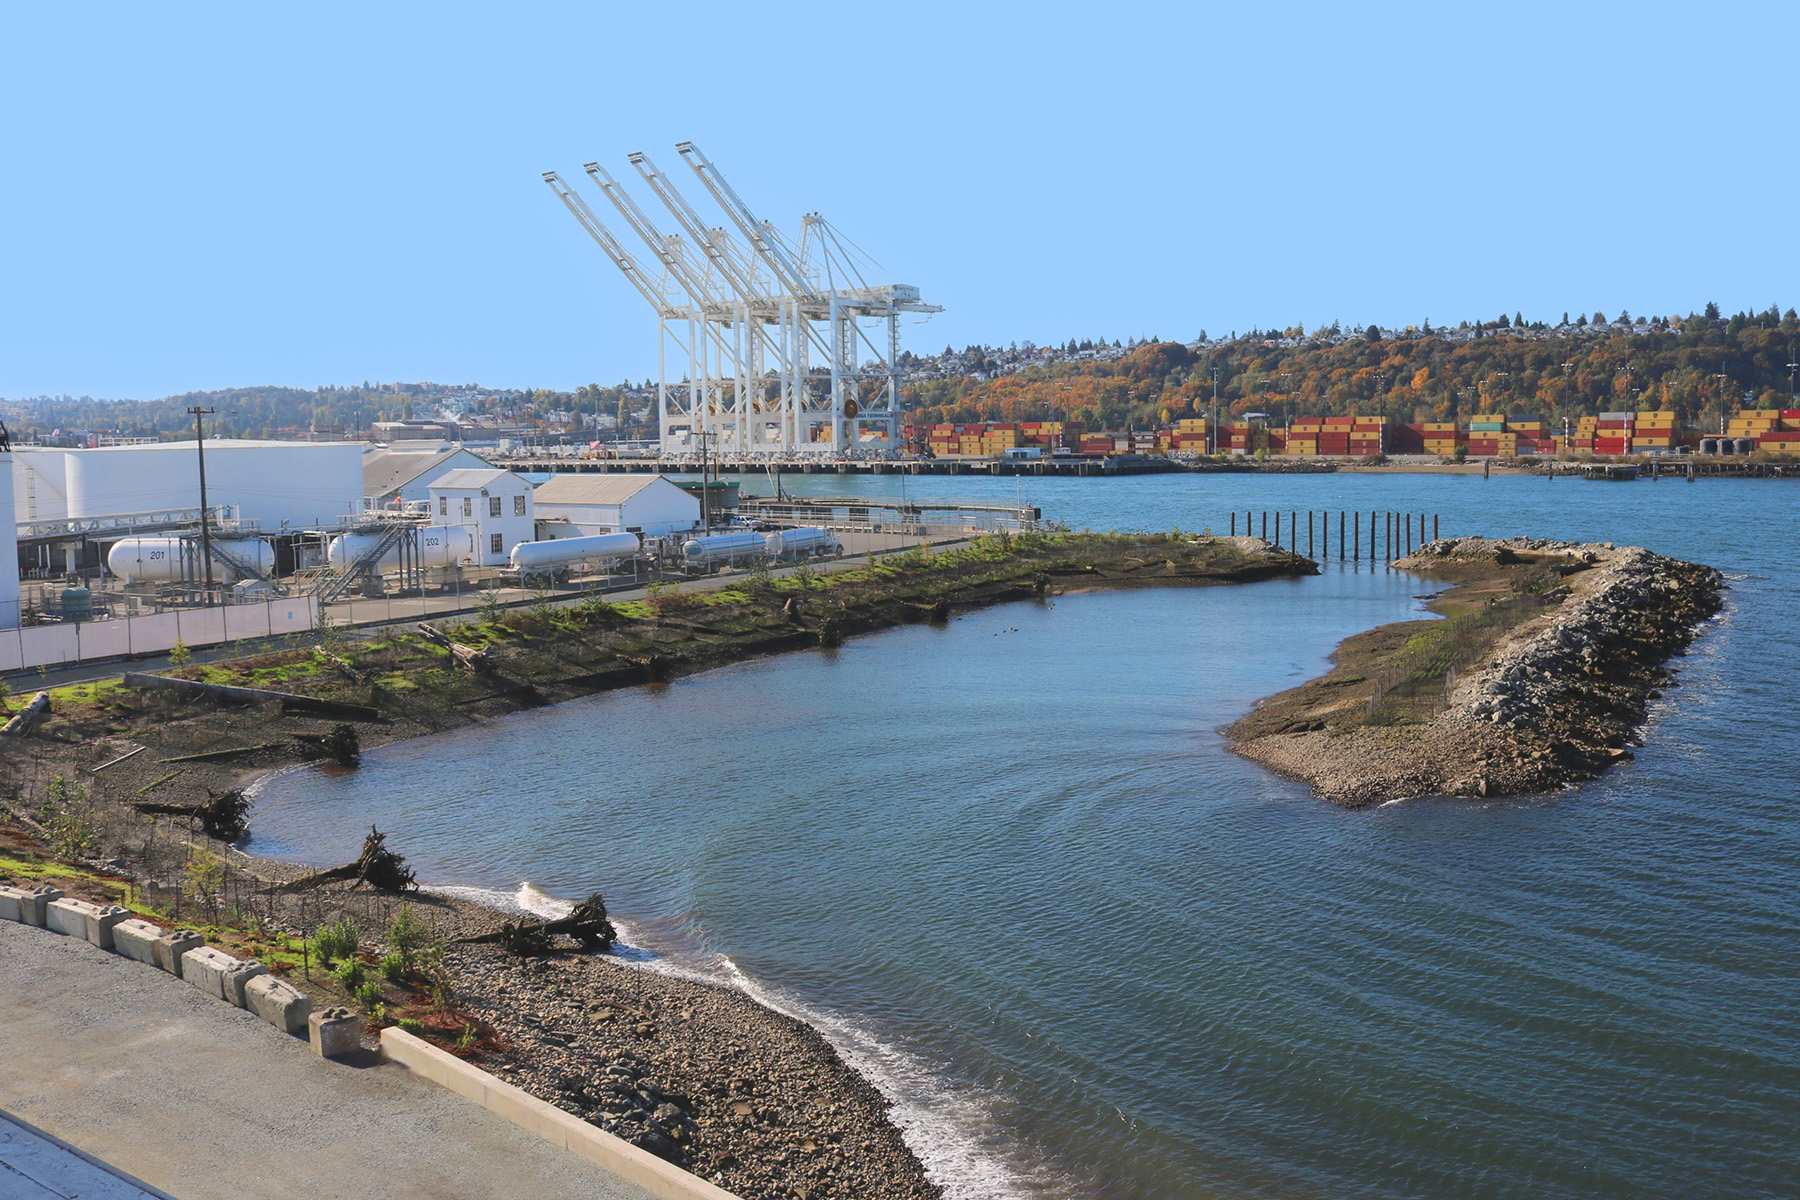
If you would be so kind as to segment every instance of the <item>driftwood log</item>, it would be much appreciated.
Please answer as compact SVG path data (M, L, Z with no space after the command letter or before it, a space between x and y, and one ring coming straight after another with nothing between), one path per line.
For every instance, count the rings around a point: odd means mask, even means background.
M413 870L406 866L404 856L386 847L386 837L373 824L357 860L343 866L315 873L268 890L275 895L309 890L334 881L356 881L366 883L380 891L397 893L416 890L417 884Z
M491 657L486 649L479 649L455 642L444 633L428 623L420 623L417 628L420 635L430 642L448 651L457 664L472 671L485 672L492 670L494 664Z
M347 767L356 766L360 760L360 743L356 728L347 724L338 724L328 733L296 733L291 735L305 747L328 756L341 765Z
M146 802L134 802L131 807L142 815L178 815L197 819L206 835L226 841L235 841L247 831L250 801L243 789L232 789L222 793L208 792L209 800L202 804L187 805Z
M508 923L494 932L461 939L465 943L496 943L519 956L540 956L555 951L555 937L567 937L580 944L584 949L606 951L612 949L617 934L607 915L602 894L594 893L565 917L547 921Z
M18 737L26 735L41 719L49 714L51 710L50 694L46 691L39 691L21 711L11 717L0 730L0 737Z
M285 712L300 712L370 722L386 721L385 717L376 709L366 706L271 690L206 683L165 676L128 672L122 676L123 686L135 690L165 690L189 697L238 704L280 703Z

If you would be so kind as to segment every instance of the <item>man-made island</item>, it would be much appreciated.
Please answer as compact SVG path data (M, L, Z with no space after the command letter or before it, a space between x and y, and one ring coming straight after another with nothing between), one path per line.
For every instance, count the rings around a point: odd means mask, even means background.
M1320 797L1349 807L1429 794L1479 797L1546 792L1596 774L1622 758L1659 689L1671 683L1665 660L1690 644L1699 625L1721 608L1722 576L1711 568L1666 558L1642 548L1518 539L1463 538L1435 541L1392 565L1454 584L1429 604L1444 620L1393 623L1347 639L1335 653L1331 673L1269 699L1225 731L1235 751L1288 777L1308 782Z

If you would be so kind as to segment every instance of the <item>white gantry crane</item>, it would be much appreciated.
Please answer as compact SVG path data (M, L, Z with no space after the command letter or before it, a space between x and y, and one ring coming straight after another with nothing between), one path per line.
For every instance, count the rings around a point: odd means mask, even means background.
M555 171L542 177L658 315L658 430L664 455L686 457L697 451L750 460L809 455L832 457L896 449L899 417L899 326L902 315L940 312L911 285L879 282L882 270L816 213L804 217L797 244L754 215L713 165L690 141L676 148L736 232L709 224L647 156L634 152L629 160L682 232L665 235L623 187L596 162L583 167L650 255L650 273Z

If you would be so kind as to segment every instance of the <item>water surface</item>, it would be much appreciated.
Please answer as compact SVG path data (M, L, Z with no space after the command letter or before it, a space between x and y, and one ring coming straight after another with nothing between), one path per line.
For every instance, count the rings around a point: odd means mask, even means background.
M1346 813L1224 752L1217 730L1262 696L1317 674L1342 636L1419 612L1419 579L1332 564L1320 578L1224 588L1097 594L1019 605L688 679L666 688L616 693L372 752L354 775L291 772L262 788L253 822L259 852L343 862L374 819L432 880L512 891L525 878L563 897L599 889L661 961L720 973L817 1022L897 1099L910 1138L953 1196L1734 1196L1788 1193L1800 1116L1795 994L1800 980L1800 844L1790 791L1800 712L1791 683L1799 505L1790 483L1749 481L1608 485L1509 478L1304 476L1041 480L1026 495L1075 527L1221 529L1230 508L1406 508L1442 514L1444 531L1611 538L1713 563L1733 574L1732 605L1681 664L1682 685L1658 702L1637 760L1576 791L1498 804L1429 799ZM1017 480L906 480L913 494L1016 497ZM790 488L899 494L900 479L807 477Z

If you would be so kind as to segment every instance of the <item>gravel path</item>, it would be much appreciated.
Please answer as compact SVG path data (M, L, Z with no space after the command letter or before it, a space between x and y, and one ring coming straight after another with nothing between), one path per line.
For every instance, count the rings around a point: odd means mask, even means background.
M393 1065L350 1066L317 1059L303 1041L280 1033L250 1014L207 997L171 975L41 929L0 921L0 1108L181 1200L274 1200L353 1196L424 1200L536 1197L648 1200L650 1194Z

